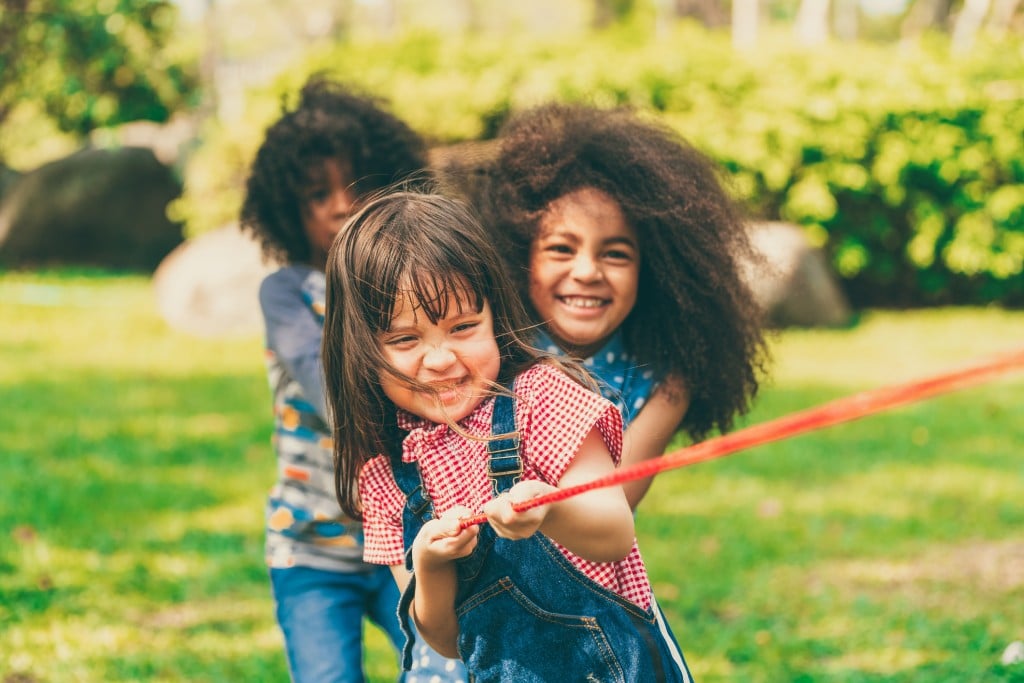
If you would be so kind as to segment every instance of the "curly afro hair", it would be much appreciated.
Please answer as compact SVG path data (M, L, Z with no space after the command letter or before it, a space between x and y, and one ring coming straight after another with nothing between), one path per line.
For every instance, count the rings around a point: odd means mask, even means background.
M728 431L737 415L745 413L757 391L767 356L762 315L740 272L740 258L755 258L737 207L724 190L714 164L668 128L625 109L601 109L580 105L548 104L514 115L501 130L499 152L488 170L489 177L474 202L505 257L525 303L529 304L528 288L530 248L542 217L552 201L582 188L598 188L616 201L639 238L640 266L637 303L621 326L627 348L660 377L672 375L683 378L690 394L690 405L679 427L697 441L715 430Z
M260 241L265 257L280 262L307 262L312 254L302 221L304 191L314 182L311 174L318 172L327 160L337 160L350 171L353 191L359 199L376 191L423 173L427 165L426 143L408 125L384 109L380 101L321 76L313 76L300 91L298 106L290 111L283 105L282 116L267 129L264 140L257 152L246 185L246 194L240 213L240 224Z

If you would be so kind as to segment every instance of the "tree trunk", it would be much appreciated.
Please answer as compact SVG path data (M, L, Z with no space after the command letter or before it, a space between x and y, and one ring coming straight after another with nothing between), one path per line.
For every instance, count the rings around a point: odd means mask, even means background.
M205 0L204 10L202 22L204 36L202 54L200 60L200 78L203 85L200 109L205 117L216 116L220 108L220 85L217 74L217 66L220 59L221 31L218 8L215 0Z
M614 20L615 14L612 0L594 0L593 5L594 9L591 22L592 28L599 30L608 27Z
M855 41L858 35L859 23L859 5L857 0L835 0L835 10L833 24L836 37L844 41Z
M706 27L711 28L726 27L729 21L729 14L722 4L720 0L675 0L674 7L676 17L693 17ZM655 0L661 4L669 4L670 0Z
M593 12L591 24L592 28L599 30L605 28L627 16L633 8L635 0L593 0Z
M795 22L794 28L797 40L803 45L816 45L826 42L829 36L828 20L829 14L829 0L801 0Z
M948 31L949 16L951 11L952 0L915 0L901 26L901 38L906 39L914 39L926 30L932 28L936 28L942 31Z
M397 0L384 0L380 3L381 9L381 25L383 34L390 37L397 34L399 27L399 20L397 4Z
M733 0L732 7L732 43L735 50L750 51L756 49L759 20L759 0Z
M655 34L657 38L665 38L669 33L674 16L672 0L654 0L655 20Z
M1020 0L995 0L994 4L987 23L987 27L994 35L1003 36L1007 33L1014 16L1020 3Z
M968 51L973 46L977 32L989 11L990 0L965 0L964 5L955 23L951 45L952 51L958 55Z
M475 34L479 32L481 27L480 11L476 0L459 0L457 4L462 20L462 27L465 32L471 34Z
M352 4L351 0L338 0L332 12L332 20L329 33L333 42L340 42L349 36L352 20Z

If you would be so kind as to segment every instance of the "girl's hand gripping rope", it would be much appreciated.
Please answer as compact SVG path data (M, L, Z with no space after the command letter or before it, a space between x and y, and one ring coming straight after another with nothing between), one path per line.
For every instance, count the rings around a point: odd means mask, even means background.
M438 567L470 554L476 546L479 529L475 527L463 527L460 520L470 514L470 510L463 506L455 506L438 518L425 523L416 537L412 547L414 567L428 569Z
M509 490L484 505L483 514L499 536L514 540L529 538L540 528L547 516L550 506L544 505L521 510L516 508L533 499L557 490L555 487L540 481L528 480L517 484Z

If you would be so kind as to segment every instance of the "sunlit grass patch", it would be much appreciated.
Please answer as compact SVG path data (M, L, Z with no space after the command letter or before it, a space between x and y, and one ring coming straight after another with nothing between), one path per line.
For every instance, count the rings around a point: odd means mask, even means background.
M889 646L848 653L834 658L827 659L824 663L824 669L837 673L847 672L852 670L867 673L886 675L896 674L902 671L915 669L923 665L945 661L956 655L952 652L909 649L900 642Z
M862 389L922 378L940 370L952 370L1008 351L1019 350L1024 342L1024 315L1009 315L997 308L939 308L898 313L875 311L864 314L856 327L848 330L822 329L789 330L785 332L777 345L776 362L773 371L775 383L807 382Z

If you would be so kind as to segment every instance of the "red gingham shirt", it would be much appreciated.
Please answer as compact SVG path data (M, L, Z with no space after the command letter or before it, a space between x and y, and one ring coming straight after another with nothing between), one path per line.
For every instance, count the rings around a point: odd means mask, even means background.
M579 385L553 366L537 364L516 378L516 423L520 433L520 451L524 467L523 478L557 484L589 432L596 425L617 466L622 454L622 416L609 401ZM423 482L438 516L459 503L477 512L492 496L491 483L485 474L488 457L486 441L466 439L445 424L432 424L404 412L399 418L402 427L411 430L403 443L403 462L418 462ZM393 479L388 458L382 455L371 460L361 470L359 483L364 519L364 560L374 564L395 565L404 562L402 519L405 497ZM646 571L635 540L629 553L621 562L599 563L586 560L555 543L577 570L603 586L645 609L651 605L651 591ZM489 437L495 399L489 397L458 425L472 436Z

